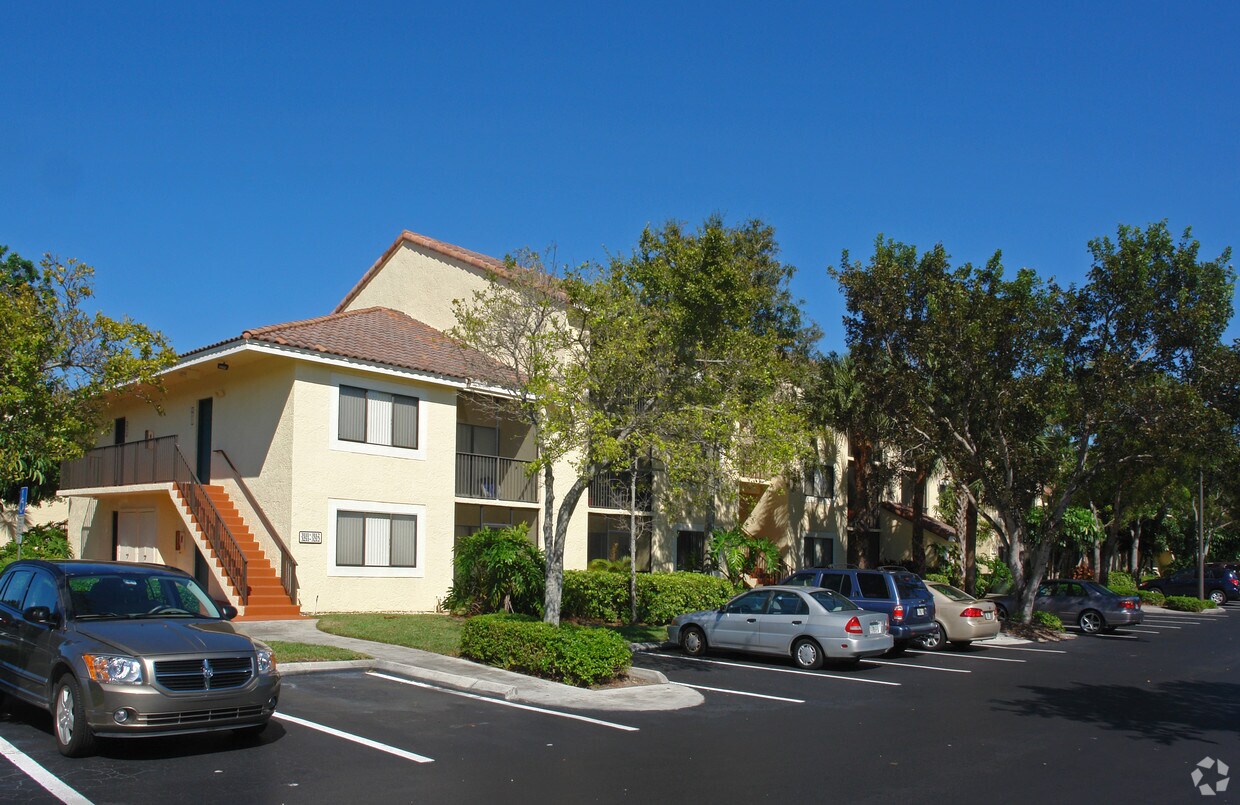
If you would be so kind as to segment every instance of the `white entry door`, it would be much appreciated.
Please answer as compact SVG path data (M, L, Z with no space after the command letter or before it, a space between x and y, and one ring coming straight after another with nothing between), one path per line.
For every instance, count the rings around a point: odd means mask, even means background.
M124 561L161 563L161 559L157 549L156 532L156 514L154 510L118 511L117 538L117 559Z

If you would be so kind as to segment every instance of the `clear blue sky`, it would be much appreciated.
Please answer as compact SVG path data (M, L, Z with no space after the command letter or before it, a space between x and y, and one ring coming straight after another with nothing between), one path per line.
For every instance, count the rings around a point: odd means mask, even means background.
M1088 265L1088 239L1166 217L1177 231L1190 224L1209 257L1240 238L1240 3L1206 3L785 4L693 3L190 4L162 3L7 3L0 12L0 111L0 242L31 258L48 251L95 265L99 305L111 315L126 313L166 332L181 351L239 334L244 328L327 313L404 228L496 256L555 243L561 260L574 263L632 249L643 226L673 218L695 223L717 210L734 223L755 216L775 225L785 260L799 267L795 289L825 333L823 349L842 348L841 299L826 271L846 248L865 258L878 232L924 247L941 240L957 261L979 261L1002 248L1009 269L1027 265L1063 281L1079 280Z

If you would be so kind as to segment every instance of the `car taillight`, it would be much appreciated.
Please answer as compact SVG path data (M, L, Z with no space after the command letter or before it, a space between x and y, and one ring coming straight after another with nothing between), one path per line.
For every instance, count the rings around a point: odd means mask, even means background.
M893 610L892 615L892 619L898 621L902 620L904 616L904 607L901 605L896 605Z
M972 607L967 607L960 614L961 617L968 618L977 618L984 617L983 612L980 608Z
M1125 600L1121 602L1121 608L1126 609L1136 609L1136 602L1131 600Z
M852 634L863 634L863 630L857 616L853 616L847 623L845 627L845 632Z
M1229 583L1234 587L1240 587L1240 579L1235 578L1229 579Z

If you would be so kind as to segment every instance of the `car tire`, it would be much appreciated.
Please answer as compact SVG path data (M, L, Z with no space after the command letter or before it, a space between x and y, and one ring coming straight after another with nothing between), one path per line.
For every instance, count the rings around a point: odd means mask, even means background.
M934 633L925 635L916 640L917 644L922 648L929 651L936 651L941 649L947 641L945 630L941 622L935 621L936 630Z
M694 626L690 626L683 629L680 638L680 645L682 650L686 655L694 657L700 657L706 654L708 649L707 639L703 631L698 627Z
M53 730L60 753L67 757L83 757L93 753L95 746L95 737L86 721L85 708L80 685L72 674L64 673L55 683L52 702Z
M803 670L819 670L824 664L824 654L818 643L809 638L801 638L793 644L791 653L795 664Z
M1078 625L1084 633L1093 635L1105 631L1106 627L1105 620L1101 614L1095 610L1089 609L1080 613L1078 617Z
M1227 601L1227 595L1223 590L1215 589L1209 593L1208 597L1216 606L1221 607L1225 605Z
M1008 620L1009 614L1007 610L1004 606L1000 604L996 604L996 616L1000 621L1004 621Z

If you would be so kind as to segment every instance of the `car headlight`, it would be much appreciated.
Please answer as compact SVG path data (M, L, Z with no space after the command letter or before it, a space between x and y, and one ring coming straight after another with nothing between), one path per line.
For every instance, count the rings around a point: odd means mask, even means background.
M88 674L93 681L103 683L137 685L143 684L143 674L141 661L127 656L84 654L83 658Z
M276 672L277 665L274 653L270 648L256 648L258 670L260 674L272 674Z

